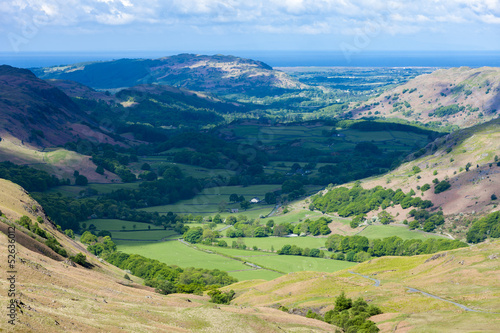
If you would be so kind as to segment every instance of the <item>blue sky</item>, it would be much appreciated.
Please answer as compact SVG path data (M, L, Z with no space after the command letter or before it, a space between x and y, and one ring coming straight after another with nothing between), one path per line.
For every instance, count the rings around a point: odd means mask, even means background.
M118 51L215 52L227 50L297 50L354 51L393 50L406 51L423 50L434 51L465 50L469 51L500 50L500 0L494 0L395 0L391 1L357 0L250 0L243 1L223 0L2 0L0 4L0 52L62 51L69 52L79 51L94 52Z

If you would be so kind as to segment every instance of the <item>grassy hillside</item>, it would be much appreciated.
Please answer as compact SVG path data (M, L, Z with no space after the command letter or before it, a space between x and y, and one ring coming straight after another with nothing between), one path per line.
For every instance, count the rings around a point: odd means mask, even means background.
M363 180L361 185L365 188L371 188L378 185L394 189L400 188L406 192L413 189L422 200L430 200L434 203L434 207L440 207L448 221L443 229L459 238L463 238L469 222L479 216L498 210L499 199L492 200L500 193L500 167L495 157L500 154L500 119L496 119L489 122L452 133L435 141L417 154L425 154L417 159L414 155L410 156L413 160L402 165L388 174ZM435 194L435 185L432 181L436 178L440 181L447 180L451 186L447 191ZM412 208L403 210L398 206L386 210L395 216L399 213L398 221L405 219L407 214ZM430 184L430 189L426 191L418 190L426 184ZM419 168L421 172L415 172L415 167ZM374 216L375 212L368 215Z
M279 304L292 308L314 308L323 314L332 308L335 297L343 290L349 298L361 297L380 307L384 314L372 318L384 332L392 332L404 328L404 332L440 332L475 331L494 332L500 323L500 319L498 315L500 290L499 259L500 242L479 245L475 247L450 251L436 255L428 255L409 257L386 257L372 260L353 267L352 271L380 281L380 286L375 286L373 281L345 270L333 273L301 272L292 273L272 281L259 283L242 282L231 286L238 293L234 303L245 306L275 306ZM435 295L445 300L457 302L471 308L474 312L464 310L457 306L442 300L432 298L420 293L407 291L410 287Z
M244 308L233 306L215 305L208 302L208 297L202 296L177 294L165 296L156 293L150 288L142 285L142 280L131 275L132 281L124 279L125 272L96 258L85 250L83 246L58 232L48 221L41 208L22 188L8 181L0 180L0 209L5 216L0 223L0 260L5 263L8 255L7 221L18 219L24 214L35 221L38 216L45 220L39 226L53 236L71 253L84 252L93 269L75 266L26 234L22 226L15 232L16 248L16 297L12 298L16 301L16 326L11 326L5 319L0 322L0 331L31 332L35 331L52 332L84 331L91 332L118 332L130 330L137 332L231 332L240 331L241 325L245 324L245 332L282 332L283 330L297 332L331 332L332 326L323 322L285 313L279 310L260 307ZM4 304L9 304L8 289L12 287L4 275L0 279L0 301Z
M500 68L485 67L477 68L459 67L461 68L441 69L430 74L422 75L406 83L384 93L378 97L370 100L351 111L355 117L375 117L400 118L412 121L414 120L424 123L438 122L442 125L456 125L464 127L480 123L495 117L500 108Z

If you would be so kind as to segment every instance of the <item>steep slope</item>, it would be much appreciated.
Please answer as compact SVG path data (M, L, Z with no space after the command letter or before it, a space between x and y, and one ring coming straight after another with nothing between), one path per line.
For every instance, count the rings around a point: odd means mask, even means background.
M122 59L113 61L78 64L35 69L33 70L38 77L45 79L59 79L76 81L91 87L104 89L129 87L141 84L164 84L201 91L222 92L260 92L264 90L283 89L300 89L306 86L282 72L274 70L269 66L261 62L232 56L216 55L212 56L188 54L175 55L158 59Z
M156 293L150 288L142 286L142 280L132 276L134 283L124 279L125 272L91 255L80 243L72 240L56 230L45 215L42 208L21 187L0 178L0 209L8 218L0 218L0 253L1 268L5 269L8 257L8 241L7 234L11 233L8 223L25 215L35 221L38 216L44 220L39 226L59 241L69 254L84 253L92 266L92 269L73 264L56 253L39 241L37 236L27 236L30 232L20 226L10 238L15 240L16 260L10 270L15 270L15 297L8 296L9 289L13 290L12 280L7 281L5 273L0 276L0 302L8 305L13 298L15 304L15 326L10 325L6 319L0 321L0 330L20 332L67 332L72 331L103 332L254 332L329 332L333 328L329 324L295 315L286 314L278 310L260 307L244 308L233 306L215 305L208 302L208 297L202 296L180 294L165 296Z
M301 272L293 273L268 282L248 281L230 286L239 295L233 302L244 306L271 306L284 305L290 309L299 308L311 308L323 314L332 308L336 297L343 291L351 298L360 297L380 307L384 313L371 318L383 332L495 332L500 324L499 310L500 306L500 241L432 255L408 257L386 257L374 259L358 265L352 269L353 274L346 270L333 273ZM442 298L437 299L418 292L410 292L410 287ZM474 311L469 311L446 301L454 301ZM379 287L370 279L379 280ZM353 273L365 275L368 279Z
M99 130L97 126L90 127L90 121L72 100L60 90L44 81L39 79L30 71L3 65L0 69L0 138L8 139L35 147L45 147L63 144L69 141L75 141L79 137L113 143L112 139Z
M459 237L463 237L467 221L475 217L499 210L498 199L493 200L492 195L500 196L500 167L497 162L500 157L500 117L489 122L458 131L438 139L409 158L415 159L402 165L392 172L382 176L365 179L361 182L364 188L371 188L379 185L396 190L400 187L405 193L413 189L422 200L431 200L434 204L434 209L440 208L453 224L452 228L459 227L453 232ZM436 178L440 181L447 180L451 186L447 191L436 194L434 190L435 186L432 181ZM407 214L412 208L402 210L400 206L386 210L394 215L400 213L399 220L405 219ZM425 184L430 184L430 189L424 192L419 190ZM415 173L415 167L422 171ZM416 158L420 153L425 155Z
M461 127L467 127L490 119L500 112L500 68L485 67L477 68L459 67L461 68L441 69L429 74L422 75L375 98L352 110L352 114L356 118L369 116L373 117L395 117L412 121L415 120L423 123L440 122L444 125L457 125Z

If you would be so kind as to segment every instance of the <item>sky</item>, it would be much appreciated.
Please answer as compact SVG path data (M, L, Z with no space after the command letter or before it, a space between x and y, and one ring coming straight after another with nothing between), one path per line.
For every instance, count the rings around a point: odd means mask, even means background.
M500 0L392 0L247 0L243 1L227 0L1 0L0 5L0 52L100 52L129 51L210 52L217 53L226 50L280 51L297 50L354 52L383 50L388 51L500 51Z

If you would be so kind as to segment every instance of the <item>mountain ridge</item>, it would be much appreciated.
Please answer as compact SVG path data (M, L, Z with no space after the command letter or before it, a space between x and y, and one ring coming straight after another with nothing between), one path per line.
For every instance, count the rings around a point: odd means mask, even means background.
M268 65L259 61L232 56L218 55L209 56L207 55L182 54L173 56L154 59L121 59L117 60L33 69L34 73L39 77L45 79L60 79L76 81L91 87L100 89L121 88L153 83L164 84L195 90L215 92L250 92L254 90L261 91L263 87L270 89L300 89L306 86L282 72L274 70ZM107 75L103 76L104 71Z

